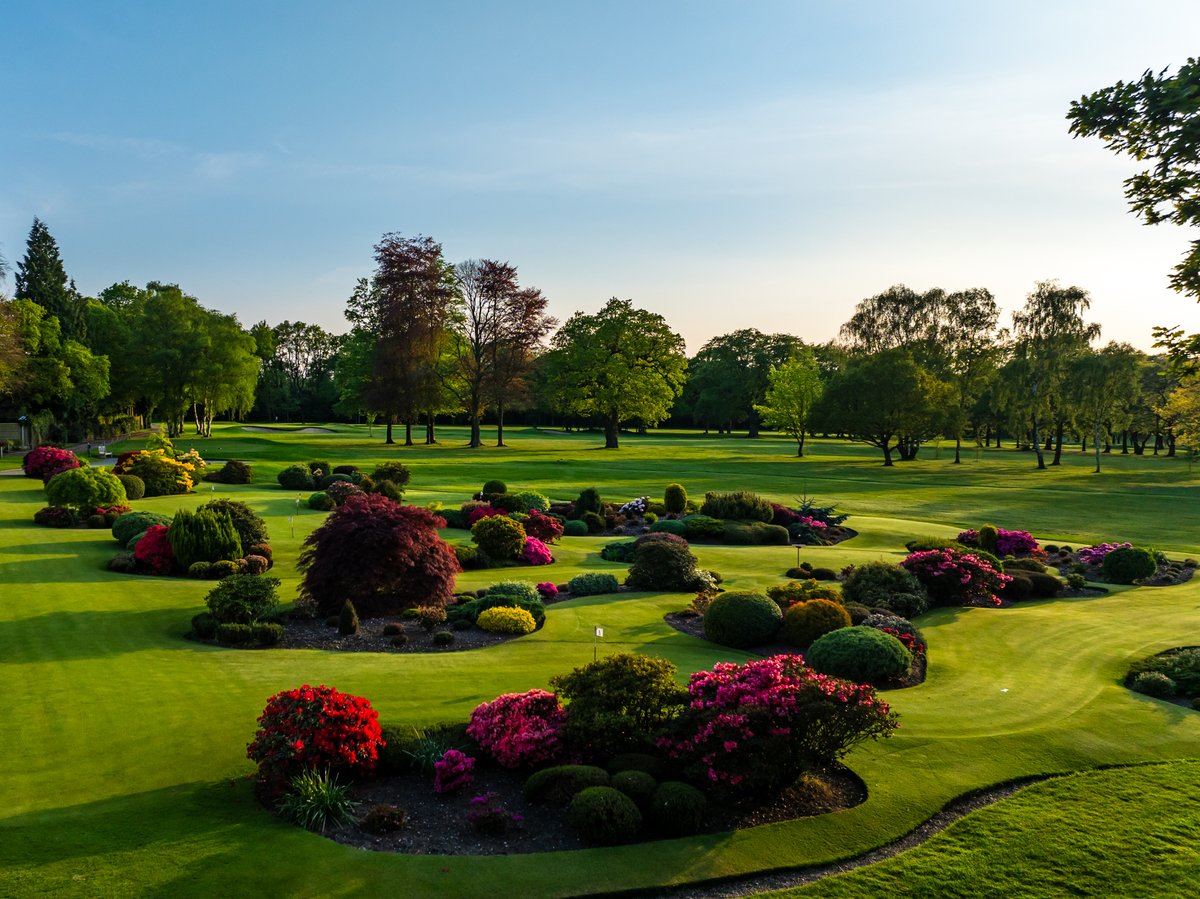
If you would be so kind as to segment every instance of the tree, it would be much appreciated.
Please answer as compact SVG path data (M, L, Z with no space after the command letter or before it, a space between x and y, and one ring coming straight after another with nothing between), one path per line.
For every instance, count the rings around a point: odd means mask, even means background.
M1021 310L1013 314L1015 343L1014 356L1019 363L1012 372L1019 378L1020 392L1027 412L1039 471L1046 468L1041 441L1043 423L1055 427L1055 465L1060 464L1063 432L1070 413L1065 386L1066 377L1072 358L1086 351L1090 341L1100 334L1100 325L1083 321L1083 313L1090 307L1090 299L1086 291L1078 287L1060 287L1056 281L1038 282Z
M687 374L683 338L671 330L663 316L633 307L632 301L613 298L594 316L576 312L555 335L545 362L547 381L554 385L553 401L558 409L582 415L600 417L605 427L605 448L619 448L618 430L621 423L635 418L652 425L666 417L676 397L680 394Z
M16 392L19 386L18 374L24 361L20 338L18 317L12 303L0 296L0 396L9 396Z
M766 426L786 432L797 441L797 456L802 458L808 425L813 409L822 394L823 387L816 358L811 348L802 347L790 359L779 366L771 369L768 376L768 384L763 403L755 406L756 411L761 415Z
M43 222L35 217L28 236L25 258L17 264L15 283L15 297L33 301L59 320L63 338L70 340L81 340L85 331L83 304L70 285L56 242Z
M195 297L185 294L178 285L152 282L147 285L144 306L134 326L134 346L143 382L147 386L150 403L161 413L170 437L180 436L192 398L193 382L198 362L208 350L211 336L204 322L206 312Z
M918 444L939 433L950 394L949 386L917 363L906 347L895 347L874 354L853 358L842 372L828 384L814 410L813 424L822 431L844 433L853 440L881 448L885 466L893 466L892 453L901 443Z
M254 393L258 378L260 361L256 354L254 337L241 328L235 316L207 311L202 324L208 335L204 352L196 361L191 381L190 393L197 435L205 437L211 436L214 415L230 413L237 417L248 412L254 402Z
M1188 447L1194 455L1200 448L1200 379L1194 379L1175 389L1164 404L1158 410L1163 419L1170 421L1178 439Z
M720 428L731 430L734 424L746 423L749 437L757 437L761 425L757 405L763 402L772 368L782 365L801 344L798 338L785 334L765 334L755 329L744 329L709 340L689 363L688 380L681 403L697 421L717 424Z
M546 314L547 299L538 288L523 288L507 295L501 302L497 335L491 354L491 375L486 384L486 396L497 416L497 446L504 446L504 415L507 408L519 408L526 403L530 391L529 380L535 358L543 339L557 324L557 320Z
M1118 419L1132 404L1132 397L1139 391L1138 372L1139 352L1127 344L1111 343L1100 352L1087 351L1072 359L1068 375L1068 382L1081 427L1089 429L1093 440L1095 457L1095 472L1100 473L1101 441L1102 435L1113 431L1114 419Z
M993 295L985 288L972 288L947 295L944 302L945 326L941 329L942 345L946 354L946 368L954 399L952 414L948 416L947 431L955 436L955 464L961 464L961 445L963 432L970 418L970 412L994 378L1000 350L997 335L999 312Z
M507 264L485 259L464 261L455 265L455 274L462 303L461 313L453 322L446 380L467 414L470 427L469 445L473 448L481 447L481 422L486 406L485 389L492 372L493 350L499 338L501 302L503 298L518 289L516 268Z
M1067 116L1072 136L1097 136L1115 153L1124 153L1139 161L1150 160L1154 164L1125 180L1125 195L1136 215L1150 226L1165 221L1180 225L1200 225L1200 60L1191 57L1173 76L1165 68L1156 75L1149 69L1136 82L1119 82L1071 103ZM1176 291L1200 297L1200 241L1192 241L1190 250L1173 270L1169 285Z

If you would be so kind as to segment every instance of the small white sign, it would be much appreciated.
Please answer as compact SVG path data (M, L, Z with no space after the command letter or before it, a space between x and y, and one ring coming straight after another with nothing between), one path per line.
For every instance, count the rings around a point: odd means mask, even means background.
M604 636L604 631L603 627L596 626L595 629L595 637L599 638Z

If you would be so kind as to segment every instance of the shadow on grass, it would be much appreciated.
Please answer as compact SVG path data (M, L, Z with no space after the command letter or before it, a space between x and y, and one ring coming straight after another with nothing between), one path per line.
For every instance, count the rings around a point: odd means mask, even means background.
M0 622L0 667L35 662L108 658L127 653L153 649L176 649L192 652L221 651L221 647L215 647L185 639L183 635L189 628L191 616L196 612L189 607L129 611L60 611Z

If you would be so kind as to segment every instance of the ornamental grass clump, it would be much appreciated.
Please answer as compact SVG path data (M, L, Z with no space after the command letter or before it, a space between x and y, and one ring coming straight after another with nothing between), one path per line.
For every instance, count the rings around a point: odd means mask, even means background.
M331 827L337 827L351 820L355 807L346 786L338 783L329 771L302 771L291 779L288 791L279 802L279 812L286 818L308 830L322 833Z
M566 715L555 694L535 689L521 694L503 694L492 701L483 703L473 710L466 733L503 766L508 768L531 767L556 760L563 751L562 731Z
M740 664L718 663L712 670L693 673L688 686L691 701L683 713L674 736L660 741L660 746L696 776L714 785L753 795L765 795L787 786L808 769L830 764L863 741L888 736L897 726L896 717L871 687L820 674L807 667L799 656L781 655Z
M900 565L916 577L929 596L931 605L964 605L973 602L988 602L999 606L1000 600L996 595L1011 581L1011 577L995 569L991 564L972 553L964 553L944 549L911 553Z
M259 782L278 789L291 778L304 771L323 769L337 773L345 772L349 777L369 775L373 770L383 741L377 714L366 699L342 693L330 687L306 685L273 695L258 720L260 727L247 749L247 757L258 763Z

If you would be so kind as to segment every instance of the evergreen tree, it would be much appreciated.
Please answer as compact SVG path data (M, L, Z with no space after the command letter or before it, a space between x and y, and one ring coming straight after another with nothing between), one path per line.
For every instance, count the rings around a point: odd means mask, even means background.
M44 223L35 217L28 237L25 257L17 266L15 277L16 297L31 300L39 305L49 314L59 318L63 339L82 340L85 330L84 305L69 283L57 244Z

